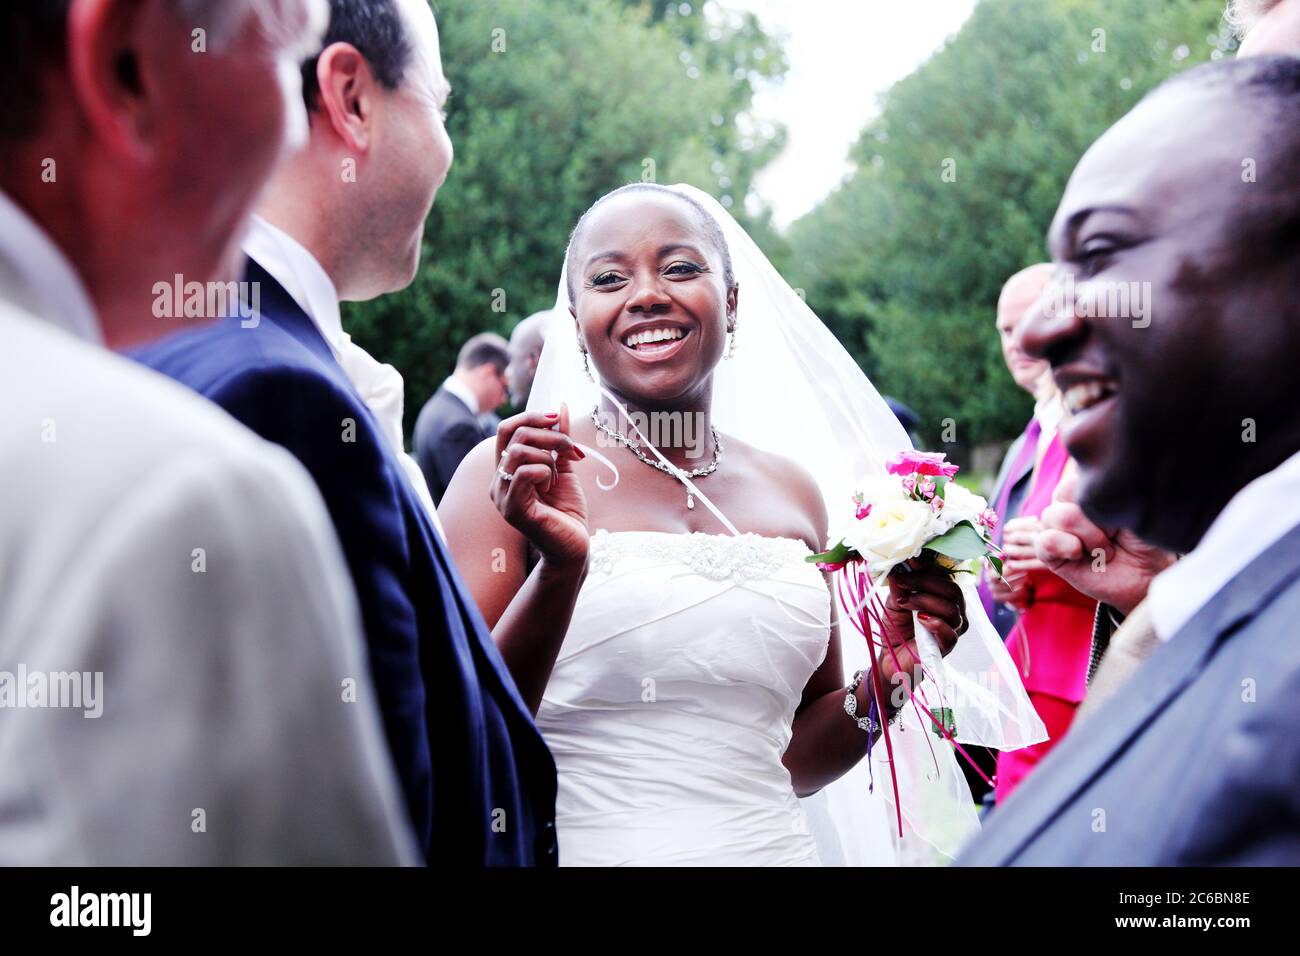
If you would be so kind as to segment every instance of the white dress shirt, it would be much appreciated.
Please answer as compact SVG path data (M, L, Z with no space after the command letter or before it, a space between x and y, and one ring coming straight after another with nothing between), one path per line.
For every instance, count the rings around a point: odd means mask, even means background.
M1300 522L1300 452L1274 470L1256 479L1238 492L1218 516L1195 549L1152 580L1147 599L1156 631L1161 641L1171 639L1236 576Z
M97 346L98 325L72 268L34 224L4 199L0 252L0 567L0 865L185 865L413 862L415 848L368 676L356 602L328 515L308 475L288 453L259 439L192 392ZM83 677L59 699L37 692L73 673ZM346 687L355 687L356 704L344 702Z
M1036 461L1040 461L1058 432L1065 413L1065 408L1059 393L1055 391L1046 399L1036 402L1033 417L1038 420L1040 425L1036 453Z
M439 535L446 539L425 478L416 461L406 452L403 433L404 383L401 375L393 366L379 362L352 340L342 327L339 298L333 282L312 253L290 235L259 216L254 216L250 231L243 244L243 251L275 279L314 322L357 391L378 422Z

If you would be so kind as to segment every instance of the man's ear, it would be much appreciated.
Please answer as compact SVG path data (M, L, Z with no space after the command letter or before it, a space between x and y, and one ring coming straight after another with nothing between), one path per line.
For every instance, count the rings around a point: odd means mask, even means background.
M101 144L120 157L145 163L157 153L157 138L165 120L157 115L158 104L153 100L155 76L141 52L149 50L149 21L144 0L73 0L68 12L67 41L69 84L85 121Z
M316 67L319 92L316 107L327 119L336 134L349 152L362 153L367 152L371 136L371 126L375 104L375 81L369 65L362 54L350 44L340 42L330 45L319 56Z

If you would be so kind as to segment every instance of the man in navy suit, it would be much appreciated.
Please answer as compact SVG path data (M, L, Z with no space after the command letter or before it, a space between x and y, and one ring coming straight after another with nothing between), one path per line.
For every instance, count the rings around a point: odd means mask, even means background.
M430 505L400 444L400 377L361 351L341 329L338 301L368 299L409 285L419 264L424 223L453 158L442 111L450 90L441 70L436 23L425 0L331 0L331 26L321 53L303 69L311 124L310 144L272 179L245 247L251 259L246 278L260 294L260 316L226 320L164 340L134 356L206 396L260 435L288 449L308 468L329 508L360 600L371 668L387 739L427 861L461 866L554 864L555 766L441 540Z
M1274 57L1213 64L1183 74L1159 88L1095 143L1073 173L1049 235L1062 300L1031 312L1022 333L1025 350L1048 360L1071 412L1061 435L1080 466L1079 503L1100 526L1129 528L1142 539L1186 555L1154 580L1147 597L1160 645L1120 690L1049 755L1031 778L997 811L960 861L967 864L1085 865L1300 864L1300 389L1300 302L1294 291L1300 255L1300 58Z
M495 435L495 425L489 432L484 421L507 397L506 370L509 364L508 343L496 333L482 333L471 338L460 350L455 370L428 401L418 415L413 434L415 457L424 475L434 502L439 504L457 469L466 456L484 439Z

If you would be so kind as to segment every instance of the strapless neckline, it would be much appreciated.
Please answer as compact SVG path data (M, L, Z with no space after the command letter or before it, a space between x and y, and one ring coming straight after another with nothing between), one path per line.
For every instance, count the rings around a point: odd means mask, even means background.
M755 538L767 541L790 542L807 550L807 544L801 539L777 535L763 535L756 532L744 532L739 535L734 535L729 532L670 531L631 529L610 531L604 528L600 528L592 532L592 537L598 536L641 535L677 538L705 538L742 541Z
M650 558L684 567L708 579L744 581L767 577L788 566L813 568L804 561L812 552L804 541L782 536L766 536L750 532L745 534L627 530L611 532L600 528L590 536L589 568L596 573L611 573L624 558Z

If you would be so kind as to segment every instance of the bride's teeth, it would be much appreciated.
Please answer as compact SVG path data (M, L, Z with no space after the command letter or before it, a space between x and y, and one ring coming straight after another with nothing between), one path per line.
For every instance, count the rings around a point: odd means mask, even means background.
M682 329L652 329L630 335L625 338L625 344L630 347L635 347L642 344L648 344L668 340L674 340L682 338L685 334Z

